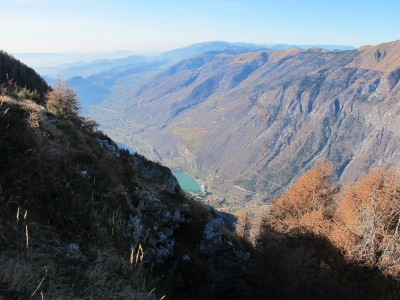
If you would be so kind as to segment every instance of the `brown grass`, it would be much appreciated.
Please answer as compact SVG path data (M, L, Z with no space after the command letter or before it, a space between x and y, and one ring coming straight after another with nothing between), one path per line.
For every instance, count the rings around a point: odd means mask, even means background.
M147 295L153 286L147 278L141 261L134 267L129 263L130 243L125 231L128 213L134 214L133 208L134 199L120 191L133 189L136 185L132 178L126 176L129 168L124 159L117 159L105 149L100 148L94 132L81 130L72 120L54 119L44 108L30 101L15 100L2 96L0 108L0 181L3 200L0 207L0 296L28 298L35 292L35 297L72 299L111 298L156 299L155 295ZM80 246L79 253L71 253L69 246L72 242ZM81 170L87 170L91 177L85 178L80 175Z

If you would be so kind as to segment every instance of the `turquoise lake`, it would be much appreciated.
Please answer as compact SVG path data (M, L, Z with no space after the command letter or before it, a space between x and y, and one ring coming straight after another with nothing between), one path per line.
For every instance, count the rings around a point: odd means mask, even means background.
M173 173L173 174L177 179L179 184L184 191L191 191L195 193L199 193L200 191L200 187L198 184L192 177L185 173L181 172Z

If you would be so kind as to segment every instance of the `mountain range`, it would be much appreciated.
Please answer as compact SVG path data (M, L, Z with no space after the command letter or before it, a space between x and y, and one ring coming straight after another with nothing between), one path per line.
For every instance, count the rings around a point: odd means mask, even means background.
M399 130L395 120L399 115L400 43L396 41L375 46L367 46L352 50L325 50L320 48L231 52L227 51L210 52L183 60L142 81L120 97L117 104L107 103L108 107L113 107L125 120L123 124L118 124L118 132L124 132L125 137L135 136L154 148L158 156L166 163L186 171L204 181L213 190L234 198L265 202L278 195L301 173L312 166L316 161L326 160L334 164L336 178L344 181L357 178L372 166L381 164L396 165L399 161Z
M222 41L200 43L158 54L137 55L126 51L120 51L109 53L105 53L102 58L100 53L86 54L16 53L15 56L23 61L32 62L35 70L43 76L49 84L54 84L58 78L65 80L71 88L77 90L84 109L83 113L87 113L87 106L97 104L107 98L107 96L111 97L115 89L120 90L121 83L124 88L131 87L143 79L158 73L168 67L184 59L198 56L208 52L230 52L235 53L271 49L285 49L319 47L326 49L353 49L353 46L327 45L313 46L301 45L271 44L233 43ZM67 61L66 63L55 65L55 61Z
M397 130L391 119L398 114L396 101L399 75L399 42L357 48L334 46L315 47L282 45L258 45L243 43L209 42L175 50L152 57L138 56L60 66L54 70L68 78L67 84L77 91L83 103L84 113L94 117L118 141L152 158L197 177L214 192L214 199L236 198L240 204L245 200L265 202L280 194L302 172L320 160L327 160L335 164L335 178L343 180L354 179L374 165L384 163L394 166L399 160Z

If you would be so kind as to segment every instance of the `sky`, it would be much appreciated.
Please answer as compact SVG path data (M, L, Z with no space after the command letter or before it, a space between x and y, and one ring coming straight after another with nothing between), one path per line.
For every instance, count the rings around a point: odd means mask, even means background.
M82 0L0 0L0 48L10 53L27 52L59 52L63 53L104 52L127 50L139 53L159 52L173 49L195 43L218 40L267 44L306 44L319 45L326 44L359 46L392 41L400 39L400 0L394 0L244 0Z

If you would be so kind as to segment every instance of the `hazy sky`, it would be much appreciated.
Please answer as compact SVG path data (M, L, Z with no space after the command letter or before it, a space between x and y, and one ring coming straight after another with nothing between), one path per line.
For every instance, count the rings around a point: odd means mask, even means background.
M64 0L0 0L0 48L8 52L107 52L121 49L142 52L167 50L198 42L217 40L263 43L311 44L334 44L359 46L369 44L376 44L400 39L400 0L245 0Z

